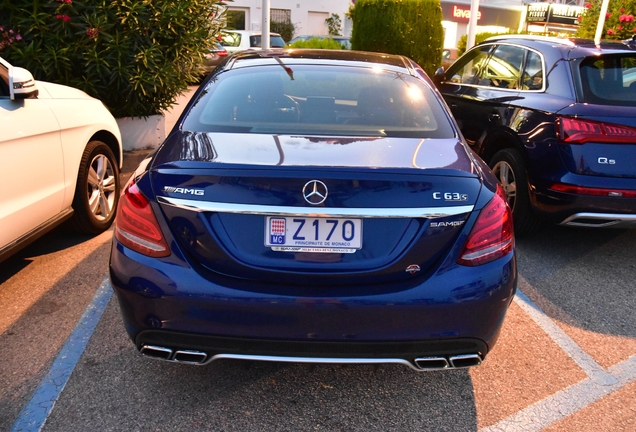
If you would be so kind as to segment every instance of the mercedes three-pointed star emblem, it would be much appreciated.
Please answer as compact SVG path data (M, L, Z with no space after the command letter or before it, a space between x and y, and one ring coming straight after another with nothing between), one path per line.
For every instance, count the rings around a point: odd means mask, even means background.
M317 205L321 204L325 201L328 194L328 190L326 185L322 182L318 180L311 180L305 184L302 191L304 198L309 204L313 205Z

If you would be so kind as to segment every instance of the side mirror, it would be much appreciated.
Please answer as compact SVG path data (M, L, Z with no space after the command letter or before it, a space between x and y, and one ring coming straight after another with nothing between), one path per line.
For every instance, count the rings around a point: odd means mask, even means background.
M435 72L432 78L432 80L436 86L440 84L444 81L445 77L445 71L443 67L439 67Z
M9 69L10 100L33 98L37 97L39 93L32 75L28 70L17 67L13 67Z

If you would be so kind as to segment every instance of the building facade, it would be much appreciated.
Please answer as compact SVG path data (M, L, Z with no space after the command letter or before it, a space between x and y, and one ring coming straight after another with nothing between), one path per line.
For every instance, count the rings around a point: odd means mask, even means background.
M343 24L341 32L345 35L350 35L351 29L350 21L346 19L345 14L348 10L352 0L270 0L270 21L284 21L288 20L295 24L296 28L295 35L328 35L328 28L325 20L333 14L338 14ZM227 5L228 13L228 27L240 30L261 30L262 16L262 0L235 0Z

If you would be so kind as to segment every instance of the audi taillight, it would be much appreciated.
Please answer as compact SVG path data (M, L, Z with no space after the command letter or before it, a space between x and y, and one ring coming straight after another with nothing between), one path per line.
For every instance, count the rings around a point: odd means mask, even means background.
M514 234L511 210L502 187L498 185L495 195L481 211L469 235L465 245L457 261L460 265L473 266L482 265L502 257L511 252L514 247Z
M557 183L550 186L549 189L554 191L572 194L594 196L621 198L636 198L636 191L634 190L613 189L605 188L596 188L565 184Z
M636 143L636 128L613 124L575 118L567 117L557 117L556 121L558 138L561 142L572 144L581 144L589 142L606 143Z
M152 257L164 257L170 255L170 251L149 202L139 189L132 178L125 188L120 199L117 211L115 226L115 235L118 241L125 246L139 253Z

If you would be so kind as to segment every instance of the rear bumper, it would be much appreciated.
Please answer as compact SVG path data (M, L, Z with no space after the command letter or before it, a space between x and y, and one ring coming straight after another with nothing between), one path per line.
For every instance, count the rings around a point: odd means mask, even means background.
M507 309L516 289L516 262L513 254L478 268L471 268L450 264L428 278L417 278L391 286L327 287L303 286L301 280L297 286L257 285L253 282L220 277L215 283L202 277L184 262L173 262L141 256L115 242L111 256L111 282L118 298L126 329L138 348L155 346L167 349L164 360L174 360L176 351L191 351L205 353L194 363L206 363L217 358L256 358L261 360L286 358L330 362L352 359L357 363L390 362L398 358L413 365L419 357L443 357L450 364L450 357L476 354L482 359L496 342Z
M551 190L550 186L555 183L562 183L591 188L625 190L636 190L636 179L615 178L581 175L570 173L558 179L543 179L531 186L531 200L536 213L543 219L553 223L571 226L588 227L606 227L623 228L636 227L636 199L621 197L611 197L571 194Z

